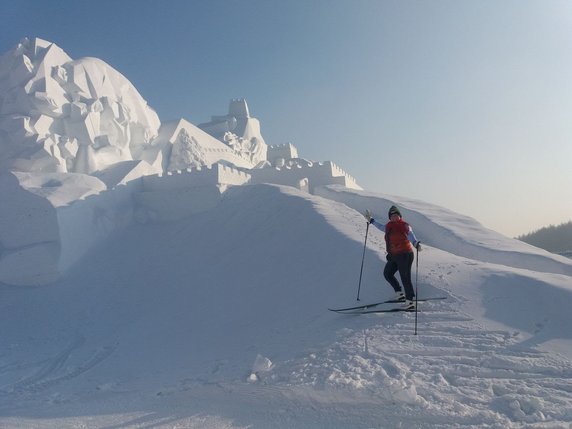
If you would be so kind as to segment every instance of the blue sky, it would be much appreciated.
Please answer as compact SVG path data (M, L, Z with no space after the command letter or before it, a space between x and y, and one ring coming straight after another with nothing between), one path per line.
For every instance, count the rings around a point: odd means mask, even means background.
M100 57L127 77L164 121L183 117L196 124L209 120L211 115L225 114L230 98L247 98L252 115L261 120L263 136L269 144L290 142L297 146L301 156L313 160L332 160L351 173L366 190L422 199L471 216L487 226L511 236L572 219L572 2L565 0L386 1L376 0L218 0L200 1L100 0L96 2L61 0L57 2L0 0L0 53L11 49L23 37L39 37L55 42L73 58Z

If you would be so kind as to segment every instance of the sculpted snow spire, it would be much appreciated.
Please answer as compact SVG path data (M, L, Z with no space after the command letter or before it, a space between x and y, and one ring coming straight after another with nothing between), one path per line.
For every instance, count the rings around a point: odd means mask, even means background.
M211 121L207 123L199 124L199 127L212 136L228 145L234 150L248 157L254 165L266 162L267 158L267 146L261 134L259 120L250 116L248 106L245 99L234 99L230 101L228 114L224 116L212 116Z
M237 118L249 118L250 116L248 107L247 103L245 99L231 99L229 107L229 116L233 116Z

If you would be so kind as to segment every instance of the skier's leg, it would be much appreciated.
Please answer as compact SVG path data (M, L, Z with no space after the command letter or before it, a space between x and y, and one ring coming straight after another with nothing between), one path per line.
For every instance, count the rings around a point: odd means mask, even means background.
M414 258L413 252L399 255L395 258L403 285L404 286L405 294L407 300L413 300L415 296L414 290L411 278L411 270Z
M384 269L384 278L390 283L396 293L401 291L401 287L398 281L395 277L395 275L398 270L398 266L394 259L388 256L388 259Z

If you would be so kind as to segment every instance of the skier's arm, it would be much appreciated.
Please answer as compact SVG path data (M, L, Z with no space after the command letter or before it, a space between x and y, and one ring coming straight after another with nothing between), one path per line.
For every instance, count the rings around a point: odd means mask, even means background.
M409 227L408 238L408 239L413 245L413 246L417 248L418 244L420 244L419 240L416 237L411 227Z
M374 220L376 219L371 219L370 225L371 224L380 230L380 231L385 232L385 224L380 223L376 221Z

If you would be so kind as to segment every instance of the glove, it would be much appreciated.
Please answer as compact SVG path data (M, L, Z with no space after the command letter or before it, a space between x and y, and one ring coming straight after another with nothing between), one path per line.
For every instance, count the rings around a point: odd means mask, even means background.
M370 224L374 222L374 220L370 211L371 210L366 210L365 214L364 215L368 223L370 223Z
M421 243L422 242L418 241L415 246L418 252L421 252L422 250Z

